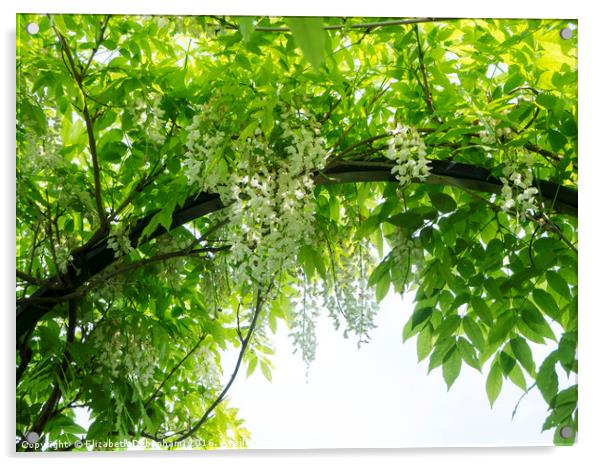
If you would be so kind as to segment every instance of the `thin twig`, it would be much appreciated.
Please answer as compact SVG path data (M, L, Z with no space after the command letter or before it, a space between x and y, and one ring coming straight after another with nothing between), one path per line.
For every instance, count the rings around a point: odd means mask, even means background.
M330 25L323 26L324 30L368 29L373 30L377 28L421 23L453 20L455 18L412 18L410 19L405 19L365 23L352 24ZM254 31L263 32L290 32L290 27L265 27L261 26L254 28ZM229 29L238 29L238 27L234 25L229 24L225 27Z
M86 127L89 149L92 160L94 185L94 195L100 223L100 227L97 231L87 243L75 252L79 252L85 248L94 244L108 232L109 226L103 204L100 177L100 169L94 132L94 120L90 114L87 102L87 94L84 87L83 82L87 69L78 65L65 38L54 25L52 26L59 41L61 48L62 55L67 57L65 64L73 77L82 93L84 105L82 111Z
M220 394L209 407L199 421L198 421L184 434L180 436L175 440L171 442L167 442L165 446L172 446L192 436L206 421L214 410L223 400L234 381L242 364L242 360L254 331L260 312L264 303L264 299L260 290L257 297L254 313L249 329L246 336L241 345L241 349L233 372L230 378ZM273 285L273 280L266 290L265 295L269 294Z
M125 265L97 278L91 281L86 285L77 290L65 295L57 297L38 297L22 298L17 302L48 303L55 303L62 302L77 298L83 297L89 291L97 287L108 280L118 275L135 270L156 262L168 260L174 258L191 256L200 253L213 253L230 249L229 245L217 247L207 247L196 249L186 248L182 250L161 254L145 259L141 259Z
M515 406L512 413L512 418L513 420L515 416L519 406L524 397L530 392L530 390L536 386L536 385L535 381L531 386L527 388L527 389L521 396Z
M105 18L105 22L101 25L100 32L95 44L94 48L92 49L91 54L87 62L82 71L82 75L86 75L87 72L101 44L104 40L104 35L109 22L111 16L107 15Z
M57 381L54 385L50 395L32 426L28 431L42 434L48 422L55 414L55 409L56 405L60 400L62 395L59 383ZM77 313L76 314L77 306L75 300L70 300L68 304L68 323L66 341L66 345L61 359L59 377L66 373L71 359L69 352L75 336L76 323ZM26 450L32 450L34 446L28 446ZM22 441L26 440L23 436Z
M428 79L426 71L426 67L424 63L424 57L421 43L418 28L416 24L413 27L417 42L417 47L419 63L423 81L422 86L425 96L425 100L430 111L439 123L441 123L440 119L437 115L433 103L432 95L429 86Z
M156 397L165 384L172 376L177 370L197 349L206 337L206 335L202 335L197 342L189 351L171 370L168 374L154 391L144 404L145 410L149 405Z

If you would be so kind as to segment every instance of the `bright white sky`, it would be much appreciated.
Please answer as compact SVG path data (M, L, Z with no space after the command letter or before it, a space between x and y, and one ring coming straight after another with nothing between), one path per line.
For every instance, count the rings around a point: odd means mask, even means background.
M507 380L494 407L490 409L485 390L485 376L466 365L448 393L439 368L427 376L428 359L418 365L414 339L402 344L401 330L413 310L410 295L403 302L400 296L390 293L382 303L377 320L378 328L372 332L372 341L358 351L355 339L344 340L341 332L336 332L327 315L320 319L317 331L317 353L306 384L304 364L299 354L292 355L293 348L285 326L279 326L275 340L273 382L267 382L259 370L246 380L243 370L229 392L230 405L240 407L240 413L252 435L249 448L322 448L505 445L552 445L552 431L540 432L548 408L538 391L534 389L524 398L515 418L511 421L511 413L522 392ZM224 374L228 377L236 356L233 352L223 359ZM534 349L534 357L538 365L550 349Z

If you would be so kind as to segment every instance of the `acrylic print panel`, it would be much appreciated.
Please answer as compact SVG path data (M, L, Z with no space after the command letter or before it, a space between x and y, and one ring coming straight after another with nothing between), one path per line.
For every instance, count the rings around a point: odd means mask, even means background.
M158 449L209 449L573 444L577 433L577 22L568 20L173 16L19 15L17 41L17 188L16 447L18 451Z

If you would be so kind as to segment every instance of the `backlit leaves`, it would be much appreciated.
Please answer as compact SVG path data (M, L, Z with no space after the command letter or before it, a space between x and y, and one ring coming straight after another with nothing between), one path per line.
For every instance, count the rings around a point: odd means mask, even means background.
M557 354L554 352L549 355L543 362L537 371L536 382L539 389L544 399L547 403L551 403L554 396L556 396L558 389L558 377L556 371Z
M287 148L280 146L284 110L319 121L325 148L336 162L350 163L366 182L318 184L308 197L316 232L296 254L297 271L278 277L278 292L262 322L267 335L283 322L309 336L312 319L298 321L320 308L318 304L299 313L304 280L312 285L315 303L325 296L335 325L350 324L365 337L371 325L364 299L381 301L389 292L415 293L415 307L402 331L404 341L416 335L418 361L429 360L429 372L440 366L448 390L461 373L462 363L484 372L488 400L493 405L506 378L523 390L535 381L551 409L544 427L558 429L563 425L577 426L577 388L560 390L556 370L577 373L577 256L555 232L555 228L576 245L577 220L553 209L548 198L541 213L552 222L544 226L499 208L499 193L483 191L465 179L444 176L401 188L395 183L372 182L375 172L391 173L382 163L388 134L395 125L416 127L433 162L457 162L499 178L508 159L531 157L535 177L573 188L577 187L576 40L562 41L557 32L567 22L547 20L463 20L428 22L419 25L430 92L441 124L428 112L422 80L412 72L418 56L412 28L350 28L362 18L148 17L111 17L98 58L92 61L84 84L97 138L101 187L112 228L128 232L138 219L148 218L141 235L146 239L173 226L173 215L189 197L200 194L186 182L188 140L203 142L205 126L224 125L227 143L211 154L211 174L227 179L241 162L235 146L258 137L282 156ZM81 111L84 96L63 63L51 22L66 36L83 64L93 49L104 17L72 15L19 16L17 106L17 268L47 278L60 268L50 246L68 261L70 251L91 239L98 228L87 133ZM138 315L152 325L157 359L156 377L174 367L201 333L209 335L200 349L207 358L239 343L236 320L242 316L243 334L254 290L232 281L223 250L199 261L198 257L153 264L111 280L82 301L81 323L93 327L110 301L125 330L125 316ZM107 389L92 373L86 374L84 392L94 419L87 438L103 439L110 432L159 428L166 419L199 418L201 407L217 396L209 379L198 383L191 374L208 374L189 360L169 385L175 399L158 398L151 413L142 412L139 389L122 380ZM64 343L64 308L38 325L32 339L35 371L17 386L19 400L18 427L25 432L53 384ZM138 247L121 260L126 264L183 246L202 236L221 213L196 220ZM244 359L248 376L259 369L267 380L272 376L267 341L258 341ZM235 410L224 406L202 435L214 440L231 428L243 435ZM51 424L53 438L81 435L70 410ZM549 344L556 350L537 369L532 353L531 344ZM199 135L187 131L200 109L218 116L210 125L199 125ZM87 364L94 353L78 340L71 350L78 365ZM25 35L23 26L33 20L41 25L38 36ZM228 245L228 224L210 240ZM49 212L59 217L50 227L43 222ZM111 417L123 401L126 407L117 421ZM67 392L78 388L79 381L61 387ZM316 180L329 179L329 173L316 173ZM267 161L277 167L284 158Z
M499 395L501 391L503 379L502 372L499 364L496 360L492 365L489 371L486 381L486 389L487 395L492 408L495 401Z
M322 26L322 19L315 17L288 17L287 22L293 34L297 46L302 50L305 57L310 64L318 71L321 65L324 61L324 50L326 39L326 33Z

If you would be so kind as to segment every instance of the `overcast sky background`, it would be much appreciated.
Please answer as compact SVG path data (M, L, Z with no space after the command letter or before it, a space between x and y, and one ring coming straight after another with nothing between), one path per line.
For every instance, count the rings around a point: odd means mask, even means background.
M229 391L229 405L238 407L252 436L248 448L332 448L503 445L552 445L553 431L540 432L548 408L537 389L533 389L523 400L515 418L511 420L511 413L522 392L509 381L505 381L501 394L491 410L485 390L486 370L483 374L463 364L461 374L448 393L439 368L427 375L428 359L418 365L415 339L402 343L401 331L412 310L412 296L401 297L391 293L383 300L377 319L378 327L372 331L372 341L357 350L356 339L345 339L340 331L336 332L328 316L322 317L318 322L316 359L310 368L308 382L305 376L305 366L299 354L292 355L293 347L286 327L280 323L274 342L276 351L272 383L268 382L258 369L251 377L245 379L246 366ZM538 365L551 349L535 344L534 357ZM224 374L228 377L236 355L232 353L223 359ZM561 386L568 382L561 379Z

